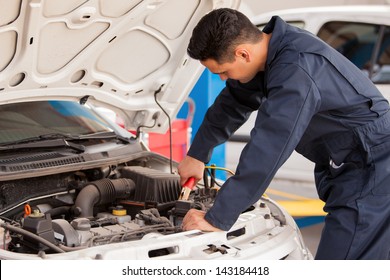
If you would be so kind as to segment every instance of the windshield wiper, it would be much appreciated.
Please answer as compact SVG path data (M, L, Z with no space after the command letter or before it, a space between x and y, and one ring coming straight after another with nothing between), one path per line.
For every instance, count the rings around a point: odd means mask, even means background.
M50 148L57 148L61 147L70 148L77 151L82 152L86 151L85 150L85 146L77 144L70 142L63 138L59 138L55 139L33 140L31 141L33 142L19 143L4 145L0 146L0 151L18 150L23 149L29 149Z
M84 135L80 135L77 139L81 140L88 139L116 139L121 141L125 143L132 143L133 141L129 138L119 135L114 132L98 132L96 133L88 134Z
M7 146L25 143L40 142L46 140L64 139L67 140L77 140L79 139L78 136L70 135L72 134L56 133L48 133L50 134L45 134L38 136L31 137L14 141L6 142L1 144L0 146Z
M88 140L97 139L116 139L121 141L125 143L132 143L131 139L124 137L113 132L99 132L95 133L82 135L76 135L60 133L56 133L44 134L36 137L32 137L12 142L4 143L0 146L0 151L3 150L31 149L44 148L66 147L77 151L84 152L85 150L85 146L78 144L70 142L73 141Z

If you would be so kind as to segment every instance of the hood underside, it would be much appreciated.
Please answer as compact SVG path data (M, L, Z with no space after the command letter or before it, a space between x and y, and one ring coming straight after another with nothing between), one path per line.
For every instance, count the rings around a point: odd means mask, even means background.
M148 131L163 132L168 128L168 120L154 99L156 99L171 118L175 117L204 68L200 63L189 58L186 50L193 28L202 16L213 9L223 7L238 8L239 0L154 0L149 1L135 0L66 0L29 0L0 0L0 104L19 102L45 100L76 100L89 103L95 106L110 108L118 113L123 119L127 128L134 129L140 126L154 126Z

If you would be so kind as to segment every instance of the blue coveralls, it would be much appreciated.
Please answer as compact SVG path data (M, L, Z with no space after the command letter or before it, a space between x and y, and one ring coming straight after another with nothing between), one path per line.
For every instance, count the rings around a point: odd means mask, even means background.
M207 163L214 147L226 141L248 118L252 111L259 110L256 122L250 134L251 138L243 150L235 174L226 181L219 192L214 204L205 217L211 224L224 230L229 230L240 214L259 199L280 167L295 150L315 163L315 177L318 194L325 203L326 219L316 259L389 259L390 253L390 114L388 102L366 76L346 58L312 34L289 25L278 17L273 17L263 31L272 34L264 72L259 72L253 80L245 84L235 80L227 80L225 87L208 110L187 155Z

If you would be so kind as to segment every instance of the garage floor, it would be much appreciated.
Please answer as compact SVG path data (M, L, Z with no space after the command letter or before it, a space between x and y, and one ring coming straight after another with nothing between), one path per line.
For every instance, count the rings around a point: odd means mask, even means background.
M301 232L305 243L308 248L314 257L316 253L320 238L321 232L325 223L321 222L320 223L316 223L312 225L301 228Z

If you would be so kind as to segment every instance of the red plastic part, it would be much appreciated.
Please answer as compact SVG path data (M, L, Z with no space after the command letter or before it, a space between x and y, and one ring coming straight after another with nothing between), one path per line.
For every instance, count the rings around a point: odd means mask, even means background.
M194 188L195 184L195 179L194 177L190 177L184 184L182 187L184 188L184 187L188 188L192 190Z
M189 128L187 120L177 119L172 122L172 159L179 162L184 158L187 152L189 145L189 134L188 130ZM170 142L169 129L166 134L150 133L149 134L148 144L151 151L158 153L165 156L169 158L170 156Z

